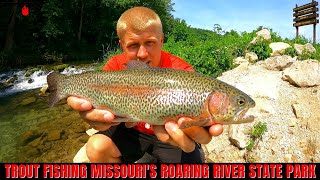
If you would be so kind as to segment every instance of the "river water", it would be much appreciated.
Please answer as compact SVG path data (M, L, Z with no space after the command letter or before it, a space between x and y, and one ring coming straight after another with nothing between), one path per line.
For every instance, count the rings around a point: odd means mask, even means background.
M18 69L0 73L0 85L11 77L16 77L16 79L9 88L0 88L0 162L58 162L63 161L63 158L57 156L58 153L53 152L50 158L46 154L50 154L49 150L56 147L56 151L64 151L63 147L58 147L57 143L59 139L66 141L69 139L72 142L79 137L82 136L85 129L79 130L81 121L75 121L72 119L79 119L78 114L71 109L63 102L52 108L48 108L48 95L40 95L40 88L47 84L46 77L51 72L40 70L36 71L28 77L25 77L26 70L22 69ZM94 70L94 64L84 68L70 67L64 69L61 74L71 75ZM66 126L79 128L72 131L67 130L62 130L58 127L68 127ZM57 131L61 137L53 139L49 137ZM75 154L74 149L72 153L69 152L69 157ZM85 143L85 138L81 140ZM41 155L42 159L38 159ZM64 154L63 157L68 155Z

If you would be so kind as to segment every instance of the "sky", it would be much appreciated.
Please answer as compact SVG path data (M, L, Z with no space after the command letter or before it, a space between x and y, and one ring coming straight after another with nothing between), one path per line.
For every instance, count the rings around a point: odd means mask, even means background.
M172 13L175 18L184 19L189 26L197 28L213 30L214 24L219 24L224 31L234 30L238 32L251 32L261 26L270 28L283 38L287 38L291 39L295 37L296 33L296 29L293 25L293 9L296 5L300 6L312 2L312 0L172 0L174 12ZM311 41L313 40L313 25L299 26L299 34L304 36ZM316 38L317 42L320 42L320 30L319 28L320 24L317 24L316 29Z

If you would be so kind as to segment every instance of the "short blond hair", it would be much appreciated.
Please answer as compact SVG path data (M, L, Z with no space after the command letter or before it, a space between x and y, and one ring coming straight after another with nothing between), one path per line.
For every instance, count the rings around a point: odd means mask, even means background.
M127 29L129 28L134 31L141 32L148 28L148 27L153 26L157 27L157 28L162 35L163 30L162 29L162 24L160 19L157 13L151 9L146 7L133 7L133 8L126 10L120 17L117 23L117 34L120 40L122 38L126 32Z

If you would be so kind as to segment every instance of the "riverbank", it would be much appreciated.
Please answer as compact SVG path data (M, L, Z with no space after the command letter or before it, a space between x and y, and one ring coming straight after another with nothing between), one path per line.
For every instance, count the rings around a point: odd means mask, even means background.
M88 136L85 132L87 124L80 118L78 113L69 107L64 100L52 108L48 108L48 94L40 94L40 88L46 84L46 77L49 71L41 69L36 70L26 77L28 69L24 69L12 70L1 74L0 78L2 83L11 78L16 77L7 87L3 87L0 93L0 162L71 162L79 149L87 142ZM95 66L95 64L80 66L68 66L61 70L61 74L75 74L93 70Z

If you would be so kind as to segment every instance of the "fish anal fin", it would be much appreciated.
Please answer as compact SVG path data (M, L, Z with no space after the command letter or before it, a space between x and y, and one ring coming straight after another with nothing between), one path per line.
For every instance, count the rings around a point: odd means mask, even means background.
M126 122L125 125L127 128L131 128L139 124L137 123L139 122Z

